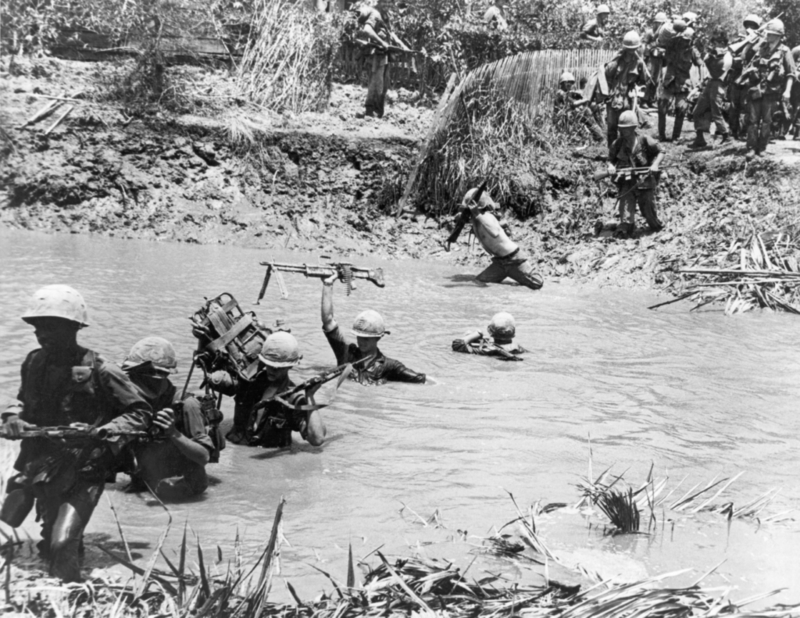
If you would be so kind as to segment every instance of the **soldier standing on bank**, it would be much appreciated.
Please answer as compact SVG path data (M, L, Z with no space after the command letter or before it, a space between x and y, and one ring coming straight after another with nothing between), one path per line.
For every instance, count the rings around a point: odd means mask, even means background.
M725 85L728 73L732 65L732 56L727 49L728 41L727 34L719 29L710 39L710 48L704 59L708 74L708 79L693 112L693 121L696 132L696 138L690 147L701 148L708 146L703 135L710 130L711 121L716 125L716 134L723 144L730 140L729 129L724 116L724 105Z
M626 111L621 115L619 125L621 136L614 141L609 150L608 163L608 173L617 180L620 225L617 229L621 236L631 235L635 230L635 211L637 205L653 231L658 231L664 228L657 215L657 190L660 173L660 164L665 156L658 142L648 136L638 134L636 114L632 111ZM634 168L634 171L622 172L624 168Z
M385 101L388 88L389 66L392 60L390 44L408 51L407 46L396 36L392 33L385 18L375 6L375 0L366 0L353 9L356 13L359 30L358 39L369 48L368 56L371 61L371 69L364 115L383 117L385 109Z
M747 149L758 155L762 154L770 140L773 115L782 103L788 106L795 77L796 69L791 50L782 42L785 32L784 23L779 19L773 19L766 24L765 31L766 40L746 46L743 55L743 71L740 80L749 87L749 107L747 137Z
M641 42L639 34L635 31L629 31L623 38L623 48L612 61L605 65L604 71L608 90L606 105L607 117L607 137L609 148L618 135L617 127L620 115L627 110L633 110L635 116L638 105L637 86L647 86L647 70L643 59L639 56L638 51Z
M657 89L663 63L664 55L664 48L659 45L659 36L667 21L667 16L665 12L659 11L653 19L652 27L648 29L643 38L642 42L644 46L645 56L648 70L650 78L646 88L643 103L649 106L655 106Z
M746 134L747 118L749 111L749 87L741 77L744 67L742 54L744 49L734 54L732 66L729 75L728 97L730 105L728 116L728 121L733 139L744 139ZM745 36L730 47L737 48L744 44L748 38L752 38L762 26L762 20L758 15L750 14L744 20ZM742 115L745 115L745 123L741 124Z
M682 20L675 20L672 26L676 34L667 44L665 51L665 71L659 87L658 100L658 137L660 141L667 141L666 132L666 120L669 109L674 103L674 124L672 134L672 141L677 141L681 134L684 121L688 106L687 99L690 90L691 78L690 72L692 65L700 66L702 61L699 54L694 46L694 31Z
M151 409L121 369L105 362L101 356L77 343L77 332L88 325L87 307L82 297L75 289L65 285L49 285L37 291L22 319L33 326L40 348L29 353L22 365L21 384L17 399L2 416L4 433L19 437L24 430L52 426L69 426L86 430L87 441L59 441L44 437L23 438L19 455L14 465L18 474L10 479L7 488L8 496L3 504L2 519L8 521L9 511L24 501L30 506L35 499L37 516L42 521L42 540L39 544L40 553L49 561L49 574L68 582L81 581L80 560L83 532L103 492L106 479L118 468L120 451L131 438L123 434L144 433L150 425ZM91 439L106 434L105 439Z

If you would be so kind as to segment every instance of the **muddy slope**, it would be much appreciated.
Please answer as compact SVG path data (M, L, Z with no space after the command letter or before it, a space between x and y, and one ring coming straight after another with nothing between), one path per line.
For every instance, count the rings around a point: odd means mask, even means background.
M279 247L354 256L433 258L460 263L471 272L487 257L463 240L452 253L445 253L441 244L451 225L419 213L393 214L393 209L432 115L431 109L407 104L408 93L397 93L385 120L357 119L363 93L358 86L337 87L329 114L280 115L248 110L234 100L221 107L196 104L184 113L166 115L158 111L133 120L120 107L98 101L92 90L98 71L97 65L53 61L49 75L8 76L2 83L4 142L0 181L6 192L0 214L0 225L65 232L199 243L219 243L266 248ZM663 178L659 202L665 231L653 235L641 229L633 239L593 235L595 221L613 221L615 197L611 183L593 181L591 172L604 165L605 148L556 148L536 163L536 173L524 179L535 198L534 216L521 220L509 213L514 239L530 250L546 278L566 277L628 287L662 287L675 283L677 267L700 263L721 265L731 258L725 251L733 238L757 228L781 229L795 225L800 204L800 167L774 156L747 161L741 143L695 153L687 150L690 132L680 144L667 145L670 168ZM69 116L48 134L44 132L60 113L23 129L19 126L48 101L40 96L70 93L77 88L85 91ZM212 84L201 92L219 91L225 75L193 75ZM791 152L793 141L777 146Z

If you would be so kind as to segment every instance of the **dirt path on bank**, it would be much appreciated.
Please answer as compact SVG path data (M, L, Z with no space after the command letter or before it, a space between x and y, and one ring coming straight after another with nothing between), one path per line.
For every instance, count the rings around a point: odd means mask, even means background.
M11 227L145 239L291 249L339 255L440 259L462 264L471 273L488 258L464 239L450 254L442 249L451 224L419 213L392 214L433 116L432 105L420 105L411 92L393 92L384 120L359 118L365 93L360 86L335 86L328 113L295 115L256 110L238 98L226 72L179 67L185 88L183 107L168 114L156 108L135 119L119 104L103 101L103 90L126 65L49 60L34 67L10 68L6 58L2 66L2 185L5 193L0 212L0 224ZM684 264L724 263L731 238L768 217L771 226L792 225L800 204L800 141L771 143L767 156L747 161L742 142L695 153L686 149L693 136L690 125L680 143L665 145L672 168L661 182L659 205L666 230L654 235L640 229L633 239L593 236L596 220L613 221L615 199L609 183L592 181L592 171L605 165L605 147L555 148L536 163L539 171L530 184L540 204L536 216L523 221L510 216L513 237L531 252L545 278L565 277L627 287L662 287L676 282L676 270ZM78 95L46 119L21 129L22 124L56 96ZM46 133L68 104L72 113Z

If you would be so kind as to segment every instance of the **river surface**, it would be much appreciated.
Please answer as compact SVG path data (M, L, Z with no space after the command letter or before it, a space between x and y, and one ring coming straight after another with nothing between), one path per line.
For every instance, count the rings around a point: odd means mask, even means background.
M254 556L266 541L280 496L286 498L281 574L307 598L330 586L312 564L344 580L348 542L358 559L380 546L390 555L408 555L418 551L468 564L475 545L516 515L509 491L523 509L536 502L578 502L577 481L586 474L591 450L595 475L610 466L636 486L646 479L652 463L656 478L668 477L670 489L686 478L677 496L715 477L745 473L714 503L741 505L775 488L780 491L761 516L793 511L793 518L776 524L734 520L729 527L721 514L683 515L657 508L657 527L650 535L604 536L600 516L590 519L569 508L537 518L544 540L565 564L581 564L607 577L636 578L691 567L696 571L674 580L686 584L719 564L706 583L733 587L733 600L776 588L789 588L776 599L800 603L800 423L798 416L800 361L797 317L764 313L728 318L717 311L689 314L685 305L649 312L654 295L548 282L536 293L512 285L481 286L465 279L466 270L433 263L403 261L368 264L385 268L387 285L383 290L363 282L349 299L340 285L335 288L336 317L347 330L356 312L369 307L382 312L392 332L382 343L383 352L432 377L431 384L366 387L347 382L324 414L330 439L322 449L311 448L297 437L289 451L228 446L217 465L209 466L214 485L196 502L169 506L174 521L166 543L168 555L179 544L185 520L209 556L231 558L235 537L242 539L245 557ZM181 361L176 381L184 380L194 342L187 317L209 298L227 290L267 323L283 317L301 343L304 360L297 373L303 378L335 363L319 324L320 281L285 275L290 298L282 301L272 283L262 306L252 307L263 273L258 260L315 261L317 256L271 253L227 247L165 244L0 230L0 397L3 405L16 394L20 362L36 344L31 328L19 319L30 295L41 285L66 282L82 292L89 306L91 326L80 333L80 341L118 363L136 340L149 334L167 337L178 347ZM449 342L467 330L485 327L493 313L504 309L516 316L518 341L531 351L521 363L452 354ZM147 558L168 521L166 511L145 496L121 493L122 481L107 490L135 553ZM104 496L87 530L87 542L114 545L120 537L108 501ZM541 580L540 570L483 558L471 575L502 571L528 581ZM16 445L4 441L0 451L7 470ZM35 538L38 528L30 516L24 527ZM90 551L89 563L102 563L100 552ZM279 578L275 598L287 595ZM227 399L222 408L229 419L233 408ZM421 524L436 512L439 524Z

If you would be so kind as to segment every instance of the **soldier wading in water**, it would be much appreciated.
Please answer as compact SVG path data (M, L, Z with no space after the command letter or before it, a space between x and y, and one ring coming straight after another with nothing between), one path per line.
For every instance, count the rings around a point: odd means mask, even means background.
M77 332L88 325L86 304L78 292L67 285L49 285L37 291L22 319L33 326L41 348L30 352L22 365L18 401L3 414L3 429L8 436L18 436L27 429L52 426L70 426L86 430L87 439L57 441L47 437L23 437L19 456L14 465L18 474L9 480L1 520L19 525L35 499L37 516L42 520L42 540L39 544L40 552L49 562L49 573L67 582L81 581L80 556L83 532L103 492L106 479L117 468L119 452L130 438L120 434L145 432L150 423L151 409L121 369L106 362L93 351L77 345ZM105 439L92 439L108 433Z

